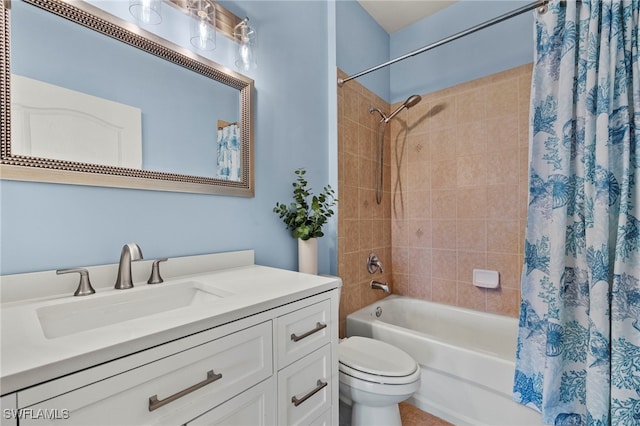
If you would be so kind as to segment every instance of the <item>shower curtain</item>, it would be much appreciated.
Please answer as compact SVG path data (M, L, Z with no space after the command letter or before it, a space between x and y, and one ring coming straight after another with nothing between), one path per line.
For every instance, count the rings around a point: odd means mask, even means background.
M640 113L639 29L640 0L566 1L553 0L546 14L536 14L535 33L536 43L531 106L529 201L522 282L522 294L513 400L542 412L544 423L560 425L640 425Z
M218 129L217 140L216 178L226 180L237 181L241 181L240 141L239 143L239 127L235 122Z

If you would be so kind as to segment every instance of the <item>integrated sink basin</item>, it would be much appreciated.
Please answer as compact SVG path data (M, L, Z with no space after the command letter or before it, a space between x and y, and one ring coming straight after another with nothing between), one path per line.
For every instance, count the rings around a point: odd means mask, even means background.
M230 293L196 281L187 281L177 283L143 287L127 290L111 290L104 293L81 297L74 297L71 301L45 306L35 309L43 332L46 338L52 339L137 319L178 309L197 306L217 301L230 295Z

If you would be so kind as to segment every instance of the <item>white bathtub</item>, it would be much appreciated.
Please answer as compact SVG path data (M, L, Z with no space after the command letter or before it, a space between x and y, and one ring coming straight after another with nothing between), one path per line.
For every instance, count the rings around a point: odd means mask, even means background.
M457 425L496 425L515 426L542 425L540 414L512 401L512 388L518 319L491 314L400 296L393 295L347 316L347 334L370 337L390 343L406 351L421 365L422 373L421 389L408 402L423 410ZM376 315L377 309L381 316Z

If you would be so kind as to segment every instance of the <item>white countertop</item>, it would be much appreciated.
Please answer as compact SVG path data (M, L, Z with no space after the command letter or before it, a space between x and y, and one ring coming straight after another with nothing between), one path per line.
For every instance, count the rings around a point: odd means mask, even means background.
M15 300L2 304L0 308L1 327L0 390L2 395L18 390L173 340L304 298L340 287L340 278L311 275L251 264L226 268L222 265L216 265L217 270L189 275L165 277L165 283L155 285L139 284L129 290L115 290L110 286L96 287L96 295L73 297L71 293L28 300ZM220 290L223 297L219 299L119 322L96 328L54 338L46 338L36 312L38 308L59 304L80 302L80 299L108 297L116 292L120 294L133 294L137 292L151 292L162 287L177 286L188 281L210 285Z

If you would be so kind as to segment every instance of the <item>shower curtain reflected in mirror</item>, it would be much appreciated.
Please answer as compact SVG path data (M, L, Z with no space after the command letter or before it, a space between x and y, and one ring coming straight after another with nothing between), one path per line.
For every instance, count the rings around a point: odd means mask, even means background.
M241 181L241 163L240 140L240 130L237 123L227 123L219 120L218 123L217 142L216 157L216 178L224 180Z

